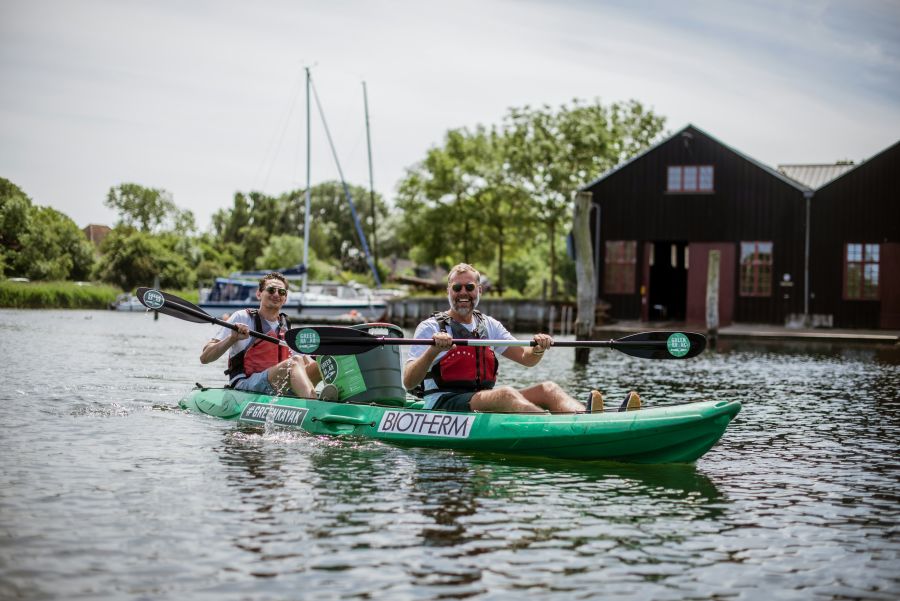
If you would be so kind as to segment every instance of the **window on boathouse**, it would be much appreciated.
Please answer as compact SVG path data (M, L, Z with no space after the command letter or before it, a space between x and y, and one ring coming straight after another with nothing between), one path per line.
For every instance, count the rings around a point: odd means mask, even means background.
M740 271L740 295L750 297L770 297L772 292L772 274L773 242L741 242Z
M880 244L847 243L845 247L844 292L844 298L850 300L879 300L879 278Z
M636 255L637 241L605 241L604 292L608 294L631 294L635 293Z
M714 192L714 167L711 165L685 165L683 166L669 166L667 174L667 192Z

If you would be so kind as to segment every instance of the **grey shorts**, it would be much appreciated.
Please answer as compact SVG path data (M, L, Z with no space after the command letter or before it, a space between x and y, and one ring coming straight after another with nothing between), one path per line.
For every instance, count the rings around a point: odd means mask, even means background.
M260 393L270 395L275 395L277 391L272 387L267 376L267 371L263 371L252 374L246 378L242 378L233 384L234 389Z

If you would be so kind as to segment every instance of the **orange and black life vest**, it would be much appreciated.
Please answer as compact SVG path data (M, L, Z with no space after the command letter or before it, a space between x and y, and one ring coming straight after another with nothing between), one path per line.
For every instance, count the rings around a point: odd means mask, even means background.
M426 379L433 379L438 389L427 390L428 395L435 392L469 392L493 388L495 384L499 365L499 361L491 347L473 346L457 346L447 352L426 374ZM476 310L474 314L476 325L473 331L469 331L461 324L450 318L448 312L438 312L433 315L443 332L448 330L452 337L458 339L487 339L485 319L481 312Z
M264 371L286 359L292 355L287 347L256 338L252 338L250 344L243 350L229 357L228 368L225 373L229 376L230 385L255 373ZM286 333L290 327L290 321L284 313L279 313L278 325L275 329L265 330L258 309L246 309L247 313L254 318L254 330L284 340Z

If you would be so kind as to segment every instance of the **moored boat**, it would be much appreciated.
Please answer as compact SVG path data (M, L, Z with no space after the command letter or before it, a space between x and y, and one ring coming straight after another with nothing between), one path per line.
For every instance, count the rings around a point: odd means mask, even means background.
M610 460L640 463L693 462L714 446L741 408L739 401L705 401L624 412L561 414L458 413L424 410L419 403L350 403L298 398L289 396L276 397L224 388L200 388L193 390L179 402L183 409L243 423L297 428L316 435L359 436L403 446L429 447L581 460Z
M147 308L143 305L138 297L132 294L125 293L117 296L115 301L111 302L108 307L112 310L134 312L146 312Z
M361 285L325 282L308 284L307 290L290 290L282 311L295 321L330 323L335 322L362 323L382 319L387 310L387 304L385 300L374 295L371 290ZM232 313L237 310L258 307L257 292L259 275L236 274L229 278L217 277L211 287L200 290L199 307L214 314ZM296 285L296 277L286 276L292 285Z

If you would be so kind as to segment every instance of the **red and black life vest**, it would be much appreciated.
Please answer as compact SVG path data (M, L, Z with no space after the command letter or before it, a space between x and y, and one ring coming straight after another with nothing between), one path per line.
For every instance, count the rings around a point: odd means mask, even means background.
M491 347L473 346L457 346L447 352L427 373L426 378L433 379L437 386L437 390L427 390L428 394L435 392L469 392L493 388L495 384L499 365L499 361ZM448 330L452 337L458 339L487 339L486 321L481 312L477 310L473 312L476 324L474 330L470 332L461 324L450 318L448 312L438 312L433 315L443 332Z
M264 371L290 357L290 351L287 347L256 338L252 338L250 344L243 350L229 357L228 368L225 373L229 376L231 386L239 380L259 372ZM257 309L247 309L247 313L254 318L254 330L284 340L286 332L290 327L290 321L284 313L279 313L278 320L278 325L275 329L263 330L263 322Z

